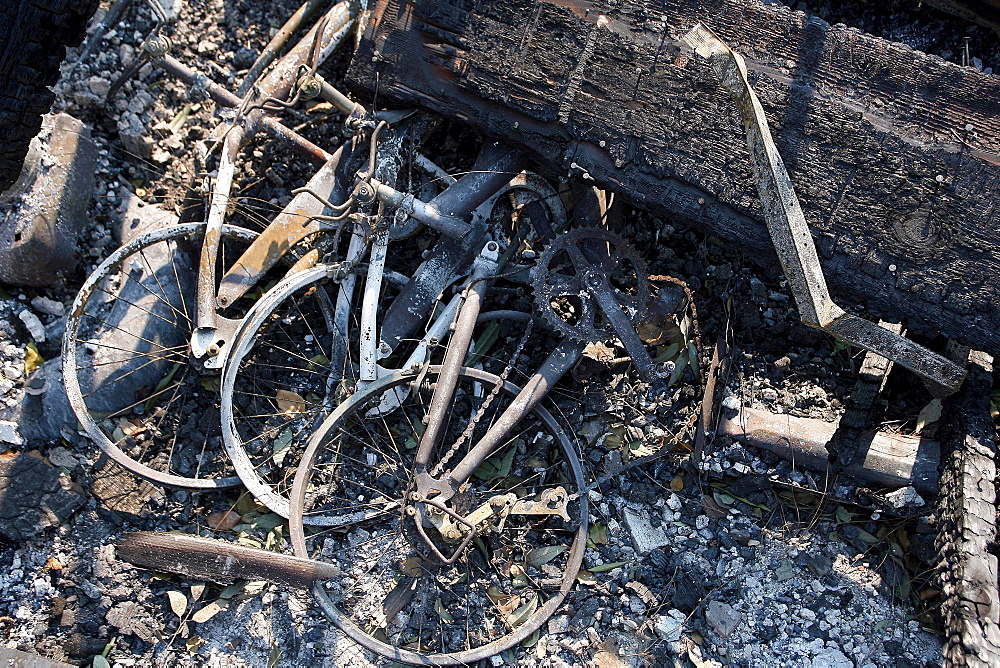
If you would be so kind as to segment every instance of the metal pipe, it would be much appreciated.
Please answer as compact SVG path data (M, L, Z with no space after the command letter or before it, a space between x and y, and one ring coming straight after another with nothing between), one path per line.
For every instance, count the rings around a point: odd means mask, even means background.
M196 295L197 304L196 327L192 341L192 351L197 359L205 355L214 356L208 349L213 346L217 320L215 293L216 268L218 252L221 241L221 232L230 198L235 169L235 163L243 140L247 133L247 128L242 125L235 125L226 134L217 174L212 194L200 259Z
M460 218L444 213L433 202L428 203L418 199L413 194L401 192L373 178L368 181L375 190L376 197L381 201L404 211L418 221L451 237L462 238L470 232L472 226Z
M453 397L462 365L468 353L477 319L489 284L488 277L496 273L496 260L499 248L496 242L489 242L473 268L472 281L466 290L465 301L458 313L453 332L432 397L428 411L425 431L421 436L415 460L415 472L422 473L426 468L445 422L445 414L450 410Z
M229 108L235 108L241 106L244 100L171 56L165 55L160 63L165 72L178 78L190 87L201 86L216 104ZM284 125L274 118L265 116L261 120L261 124L265 130L274 137L288 142L306 156L317 161L326 162L332 155Z
M261 74L277 57L279 52L287 42L295 31L299 29L302 24L312 19L316 12L329 0L306 0L278 31L265 47L247 73L237 92L238 97L244 97L257 81Z
M329 102L345 115L349 116L356 113L360 115L365 113L365 108L359 103L355 102L340 91L321 78L317 77L320 81L320 97Z
M538 370L527 382L521 391L503 413L492 425L480 440L455 467L447 477L447 481L452 489L458 489L472 474L504 441L512 429L535 407L582 356L583 344L566 338L550 355Z

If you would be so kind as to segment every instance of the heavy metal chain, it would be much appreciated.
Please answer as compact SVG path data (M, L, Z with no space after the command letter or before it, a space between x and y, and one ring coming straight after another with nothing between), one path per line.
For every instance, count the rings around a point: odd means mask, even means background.
M489 407L501 390L527 342L532 330L533 322L529 320L522 336L510 360L499 377L497 382L476 413L472 418L463 432L445 454L437 463L432 470L431 475L435 477L439 476L443 467L457 452L463 443L469 438Z

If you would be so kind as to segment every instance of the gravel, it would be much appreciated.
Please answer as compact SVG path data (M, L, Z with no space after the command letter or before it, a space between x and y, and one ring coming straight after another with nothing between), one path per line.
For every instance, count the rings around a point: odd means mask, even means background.
M544 666L663 666L685 657L696 666L936 666L942 661L937 630L918 593L929 593L917 573L930 569L925 501L910 488L883 496L842 482L832 485L809 472L719 437L697 469L690 462L684 444L654 463L617 476L591 492L593 522L607 530L584 554L587 577L548 622L534 645L497 656L485 665ZM384 665L326 622L307 594L254 582L237 589L136 570L116 560L112 543L121 532L138 529L184 530L236 540L237 532L212 532L204 518L242 503L237 493L196 493L154 489L119 471L69 426L58 437L22 442L13 422L0 420L0 441L43 461L62 489L83 499L80 509L32 537L0 543L0 644L55 659L84 663L105 650L112 666L157 665ZM102 99L151 26L146 11L132 8L88 63L64 67L56 107L90 123L100 150L90 226L81 233L81 269L73 282L45 291L0 296L0 403L13 408L23 401L31 342L45 360L58 358L59 321L84 276L115 247L125 209L136 196L169 212L177 210L190 180L205 171L205 138L218 121L212 105L147 65L106 109ZM650 273L683 277L695 293L705 343L729 317L723 306L731 296L737 352L734 375L722 392L727 411L746 406L835 421L856 378L857 360L824 336L797 323L783 280L673 222L629 210L623 232L639 248L663 248L650 262ZM691 371L673 392L649 401L630 369L600 368L568 389L559 406L579 437L592 480L627 461L619 433L652 450L667 442L698 409ZM256 3L186 0L173 35L175 55L231 87L297 2ZM856 25L958 59L952 19L900 17L890 9L866 19L865 9L796 4L831 21L863 16ZM309 170L292 158L255 145L256 160L243 166L249 197L264 215L283 203ZM926 398L916 388L890 389L889 417L911 426ZM995 42L974 29L972 66L998 67ZM173 612L168 592L179 592L187 602L186 617ZM214 601L223 609L203 622L192 615ZM314 124L331 141L336 120ZM264 541L269 534L248 529L241 538ZM169 126L185 108L189 118L175 131ZM328 73L333 81L344 72L340 61ZM288 551L287 539L280 535L274 547Z

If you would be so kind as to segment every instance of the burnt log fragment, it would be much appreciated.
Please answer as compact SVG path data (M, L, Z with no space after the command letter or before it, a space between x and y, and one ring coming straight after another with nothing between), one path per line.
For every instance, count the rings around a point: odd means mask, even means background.
M1000 354L1000 147L1000 78L778 6L747 0L624 0L500 0L488 4L465 0L383 0L376 5L348 78L362 101L416 105L468 121L492 135L521 144L543 165L625 195L632 203L682 220L743 248L750 258L775 260L755 188L751 164L736 110L709 70L678 39L697 22L703 22L747 59L752 84L762 103L818 247L823 268L835 294L868 306L870 315L905 322L908 330L927 335L942 333L978 349Z

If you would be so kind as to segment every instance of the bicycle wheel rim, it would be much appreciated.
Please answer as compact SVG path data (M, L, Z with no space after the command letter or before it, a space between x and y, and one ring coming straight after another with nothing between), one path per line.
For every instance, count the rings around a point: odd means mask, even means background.
M242 322L223 372L221 410L224 445L243 484L260 502L286 519L289 513L289 498L262 471L259 453L251 458L250 448L258 450L267 445L263 428L274 434L271 447L295 425L293 437L303 430L312 430L332 407L336 381L350 373L342 369L339 373L330 368L330 359L337 357L330 350L339 344L346 347L346 338L338 334L333 322L333 306L326 292L316 301L330 339L329 343L321 343L319 333L312 333L312 343L319 345L318 356L326 357L326 365L319 361L314 369L308 368L315 357L305 357L314 350L287 349L287 354L298 358L299 366L285 370L286 377L267 384L267 389L262 389L256 382L248 381L252 387L241 397L241 377L246 371L252 351L269 346L268 342L261 340L263 330L286 302L294 300L296 294L313 289L323 290L318 284L328 279L328 267L321 265L290 275L266 293L250 311ZM297 384L287 377L307 375L310 387L321 392L320 401L311 401L303 406L303 411L284 417L278 409L271 415L259 413L259 408L250 409L251 418L243 419L237 406L241 398L252 400L255 407L276 402L275 388L299 394L306 394L301 383ZM297 453L290 452L277 461L276 452L272 449L271 458L272 464L289 471L295 466ZM277 419L277 425L265 425L272 417Z

